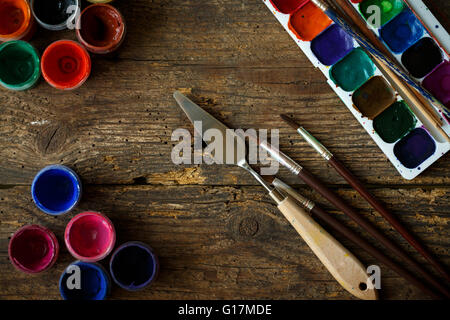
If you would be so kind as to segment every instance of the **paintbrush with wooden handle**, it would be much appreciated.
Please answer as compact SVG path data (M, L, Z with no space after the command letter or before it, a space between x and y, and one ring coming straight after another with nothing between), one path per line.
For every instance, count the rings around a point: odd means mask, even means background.
M351 173L333 154L305 129L286 115L280 115L283 120L299 133L301 137L323 157L338 173L342 177L376 210L400 233L402 237L406 240L423 256L449 281L450 277L447 271L439 262L398 220L378 199L374 197L358 178Z
M407 253L385 235L381 232L362 216L343 199L331 190L320 180L303 167L288 156L270 144L266 141L260 141L258 145L268 152L270 156L288 169L293 174L310 186L329 201L337 208L346 214L382 244L382 245L411 266L415 272L421 275L428 283L432 285L448 298L450 298L450 290L426 270L423 266L418 263Z
M291 197L296 201L315 218L316 217L328 226L353 243L361 248L409 282L431 297L439 300L441 297L421 282L407 270L386 255L381 251L369 243L367 240L360 236L312 201L299 194L298 192L279 179L273 176L264 176L264 179L278 189L282 193Z
M214 130L222 135L222 146L226 146L227 136L232 134L233 148L223 148L222 152L215 152L214 157L217 163L227 163L227 153L232 151L234 164L248 171L269 193L269 194L276 203L278 208L322 263L338 282L342 286L353 295L361 299L369 300L373 300L377 299L377 292L373 286L370 286L370 280L365 268L358 259L341 244L312 219L310 215L292 199L288 196L284 196L267 184L262 177L251 168L246 159L245 144L245 140L179 92L175 92L174 97L178 104L186 114L193 124L198 121L202 124L202 131ZM213 143L218 143L215 139Z

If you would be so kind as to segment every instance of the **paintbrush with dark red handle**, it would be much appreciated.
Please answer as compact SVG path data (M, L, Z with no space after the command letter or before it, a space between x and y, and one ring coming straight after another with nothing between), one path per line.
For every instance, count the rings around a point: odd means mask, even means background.
M397 263L371 244L365 239L354 232L344 224L320 207L312 201L304 197L288 185L279 179L273 176L262 176L266 181L274 186L280 191L286 195L294 199L303 207L314 216L318 218L328 226L361 248L409 282L434 299L440 299L441 295L438 295L416 278L407 270Z
M281 118L299 133L307 143L311 145L350 185L376 210L397 230L408 243L412 246L424 257L449 281L450 277L447 271L427 249L420 243L414 237L395 217L379 200L375 198L359 179L352 174L341 162L314 137L309 132L286 115L281 115Z
M439 290L443 294L450 299L450 292L441 282L437 280L426 270L397 245L369 222L365 219L354 209L341 198L332 191L321 181L300 165L279 150L275 148L266 141L259 141L259 146L265 150L270 154L271 158L277 161L324 197L337 208L342 211L370 234L394 254L409 264L413 268L416 273L421 275L425 280Z

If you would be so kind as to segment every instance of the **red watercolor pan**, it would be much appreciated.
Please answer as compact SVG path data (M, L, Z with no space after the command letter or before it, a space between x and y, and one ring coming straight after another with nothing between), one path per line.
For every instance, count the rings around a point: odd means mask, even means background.
M110 5L106 4L93 4L84 9L80 16L78 24L81 27L76 30L78 40L86 47L88 51L98 54L105 54L115 51L122 43L125 37L126 29L125 21L121 13L117 9Z
M48 229L38 225L27 225L16 231L9 242L8 250L9 258L14 267L21 271L31 274L42 272L50 268L56 262L59 252L59 244L54 234Z
M106 257L112 250L114 246L116 238L116 235L114 227L111 221L106 216L96 212L83 212L71 219L65 229L65 243L70 253L77 259L87 262L96 262Z
M90 74L91 68L91 60L88 52L77 42L69 40L59 40L49 45L44 52L41 59L41 68L43 76L50 85L58 89L67 90L75 89L82 85L86 81Z

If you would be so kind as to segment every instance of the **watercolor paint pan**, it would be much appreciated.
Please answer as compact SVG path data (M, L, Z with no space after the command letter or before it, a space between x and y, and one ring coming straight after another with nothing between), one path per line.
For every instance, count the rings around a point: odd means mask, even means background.
M326 77L328 83L372 138L402 176L409 180L414 178L445 154L450 148L450 144L437 142L430 136L419 119L415 117L409 108L396 91L391 87L386 79L370 58L359 46L356 41L328 19L324 13L310 2L304 3L295 11L289 14L282 13L268 0L262 0L315 67L319 69ZM410 150L412 143L404 143L404 139L412 140L408 135L415 130L419 130L420 135L425 133L431 138L425 141L432 145L428 148L424 147L422 151ZM309 29L308 23L291 23L292 16L304 17L304 21L309 20L311 24L316 24L309 30L295 30L299 25ZM384 93L379 105L369 106L372 102L369 96L376 96L378 91ZM407 160L407 154L415 155L420 163L416 167L411 168L412 161ZM392 115L401 115L400 130L391 130L390 126L396 126L400 124L392 119ZM444 132L450 133L450 125L446 122L443 127ZM314 20L304 14L309 11L314 12ZM315 35L313 39L303 36L309 32ZM340 45L327 44L327 36L330 42L338 43ZM396 145L400 144L405 146L400 150ZM428 150L435 150L430 156ZM423 141L416 137L415 141ZM376 129L373 123L377 124Z
M449 63L449 57L446 49L440 45L445 43L449 46L450 38L442 35L447 32L439 31L440 41L436 41L436 37L429 33L430 28L423 24L425 18L419 17L410 9L407 3L402 0L364 0L359 3L353 5L357 10L366 20L367 25L378 37L386 46L400 65L414 78L420 83L448 108L450 107L450 73L445 72L447 68L441 68L437 75L430 76L444 64ZM401 6L398 10L391 10L390 19L383 21L381 26L373 25L372 21L365 12L366 9L369 4L376 5L381 8L387 4L393 7L394 5ZM419 0L414 0L415 5L423 4L417 8L422 8L421 14L426 17L434 17L429 10L423 10L426 6ZM435 21L434 30L443 29L441 25L437 23L435 18L427 18L427 21ZM437 107L436 112L440 112ZM431 77L428 81L424 80Z

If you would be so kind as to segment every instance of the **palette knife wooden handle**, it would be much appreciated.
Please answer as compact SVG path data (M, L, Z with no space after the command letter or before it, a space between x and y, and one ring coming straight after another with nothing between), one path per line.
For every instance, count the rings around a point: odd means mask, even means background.
M369 284L370 280L365 268L359 260L316 222L312 218L307 212L295 203L296 202L288 197L278 204L278 208L288 220L311 249L338 282L342 286L351 294L363 300L376 300L378 296L376 289Z

